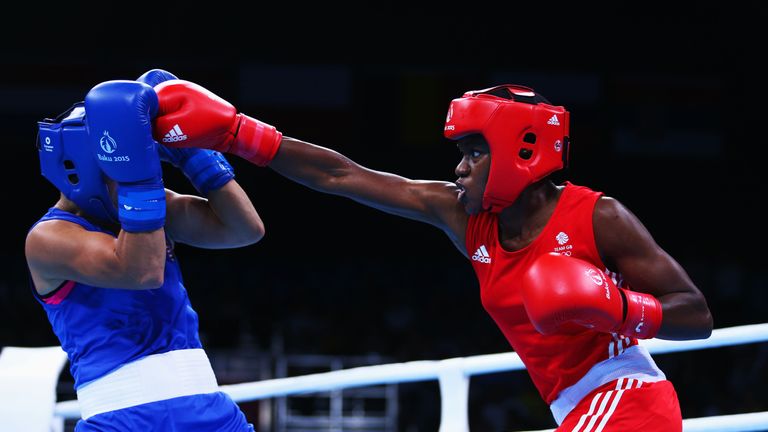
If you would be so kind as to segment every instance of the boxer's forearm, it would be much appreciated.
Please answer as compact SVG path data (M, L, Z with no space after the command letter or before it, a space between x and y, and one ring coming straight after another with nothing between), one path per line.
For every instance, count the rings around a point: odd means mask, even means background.
M274 158L269 165L273 170L290 179L313 189L329 193L337 193L336 189L339 184L339 180L351 175L361 167L345 156L333 150L315 145L291 137L283 137L282 142Z

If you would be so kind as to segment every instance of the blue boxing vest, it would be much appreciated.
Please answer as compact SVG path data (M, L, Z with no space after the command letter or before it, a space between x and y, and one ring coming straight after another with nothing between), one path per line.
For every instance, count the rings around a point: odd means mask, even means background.
M46 296L35 295L47 314L53 329L69 359L71 373L74 378L76 389L117 369L126 364L153 354L159 354L175 350L202 348L198 333L198 316L191 306L182 278L178 262L170 245L167 250L163 285L159 288L147 290L107 289L69 281ZM83 218L59 209L52 208L36 223L56 219L69 221L82 226L87 230L109 233L92 224ZM66 287L68 293L62 298L61 291ZM56 301L49 300L58 296Z

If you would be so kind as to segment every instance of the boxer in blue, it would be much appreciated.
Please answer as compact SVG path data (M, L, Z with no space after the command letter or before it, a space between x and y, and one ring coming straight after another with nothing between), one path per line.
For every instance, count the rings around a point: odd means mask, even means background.
M29 230L25 250L35 296L45 310L63 349L67 352L83 417L75 427L76 432L97 431L254 431L253 427L229 396L219 391L217 382L198 335L198 316L190 304L174 250L176 242L204 248L229 248L250 245L262 239L265 227L248 197L235 180L233 170L222 154L211 150L165 148L152 139L151 122L159 103L152 87L175 76L165 71L151 70L135 81L109 81L95 86L80 103L55 120L39 122L38 148L42 174L62 192L57 203ZM161 159L181 169L202 196L183 195L163 188Z

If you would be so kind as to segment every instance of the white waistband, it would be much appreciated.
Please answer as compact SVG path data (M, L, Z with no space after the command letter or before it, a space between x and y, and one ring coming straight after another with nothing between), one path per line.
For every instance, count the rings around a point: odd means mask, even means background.
M667 379L664 373L658 368L645 347L638 345L625 349L621 354L596 364L575 384L561 391L558 396L550 405L550 409L556 421L559 426L573 408L587 395L595 389L609 382L622 378L636 379L646 382L655 382Z
M102 413L147 403L184 396L217 392L219 388L207 355L203 349L186 349L151 355L125 365L114 371L77 389L77 395L83 419Z

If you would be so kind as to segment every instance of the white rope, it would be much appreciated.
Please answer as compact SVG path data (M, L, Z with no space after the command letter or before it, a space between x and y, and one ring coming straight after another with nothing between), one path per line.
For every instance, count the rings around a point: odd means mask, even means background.
M441 380L441 407L454 407L449 410L443 410L442 422L461 425L454 429L445 424L441 425L441 432L466 430L467 418L467 391L461 390L466 383L457 376L457 371L467 377L474 375L526 369L516 352L503 353L456 358L434 361L418 361L361 367L323 373L220 386L220 390L230 395L235 402L245 402L273 397L320 392L338 389L394 383L433 380ZM768 323L716 329L708 339L686 341L672 341L655 339L640 342L653 354L660 354L762 342L768 341ZM719 416L696 419L684 420L685 431L756 431L768 428L768 412L729 416ZM79 418L80 413L77 401L57 402L55 415L65 418ZM451 391L451 383L456 383L455 391ZM464 410L456 410L456 406L464 406Z

